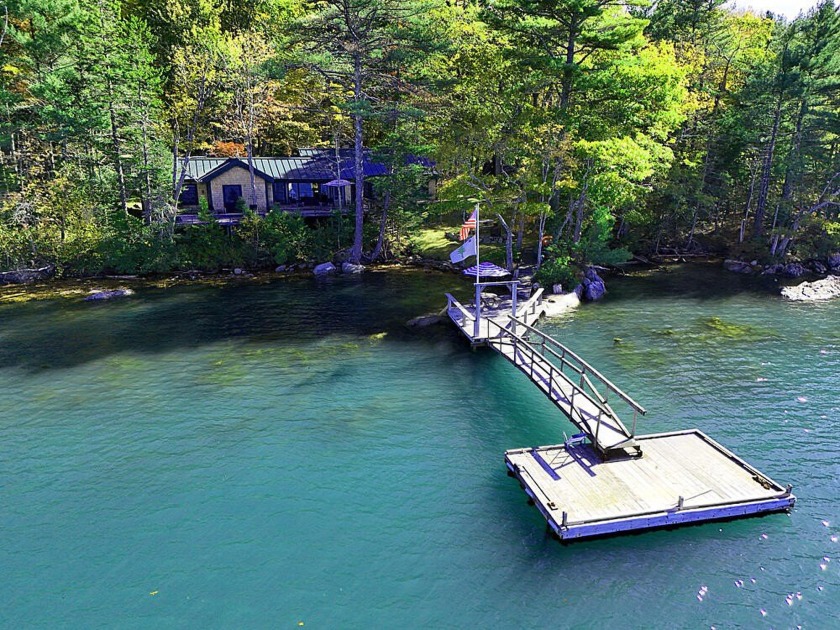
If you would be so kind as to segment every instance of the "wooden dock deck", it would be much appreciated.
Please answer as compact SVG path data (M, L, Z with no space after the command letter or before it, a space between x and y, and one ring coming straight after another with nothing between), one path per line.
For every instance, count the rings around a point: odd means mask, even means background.
M643 449L644 457L604 461L589 444L544 446L534 449L516 449L505 452L505 464L544 516L551 529L562 541L629 531L732 518L791 509L795 500L789 488L784 488L755 469L701 432L691 430L679 432L636 437Z
M790 487L783 488L698 430L643 436L636 436L636 418L646 410L570 349L533 327L542 313L542 290L520 305L515 282L476 284L476 303L464 306L448 293L448 315L474 346L488 346L514 365L581 431L563 445L509 450L504 456L510 475L515 476L546 519L551 530L563 541L635 530L738 517L792 509L795 500ZM481 291L485 286L507 284L512 295L509 299L487 296ZM630 429L623 423L613 407L619 406L633 417Z

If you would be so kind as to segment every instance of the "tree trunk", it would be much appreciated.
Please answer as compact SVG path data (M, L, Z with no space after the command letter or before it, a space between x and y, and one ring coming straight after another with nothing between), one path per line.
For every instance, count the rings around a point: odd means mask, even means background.
M501 215L497 213L497 216L505 231L506 237L505 241L506 245L506 266L507 270L512 272L513 268L513 236L510 227Z
M536 269L539 270L541 266L542 260L543 244L545 224L548 216L548 212L541 211L539 216L538 227L537 256Z
M566 46L565 65L561 82L561 86L560 107L561 111L565 111L569 104L572 91L572 85L574 77L574 60L576 49L576 40L579 26L576 15L573 15L569 23L569 31Z
M378 239L374 249L370 257L372 261L376 261L381 255L383 250L384 244L387 221L388 212L390 204L391 194L389 189L385 194L380 222Z
M364 205L364 184L363 123L362 115L359 109L362 103L362 64L360 54L354 54L354 100L355 110L353 114L354 128L354 162L356 195L355 202L355 233L350 258L354 264L359 264L361 258L363 241Z
M109 103L108 102L111 131L111 138L112 142L114 166L117 177L118 192L121 206L124 213L128 214L126 185L121 155L121 143L119 137L115 110L114 107L112 85L110 79L108 81Z
M754 222L753 234L754 238L761 238L763 231L771 176L776 143L780 124L782 109L783 93L780 92L775 111L771 135L764 159L759 189L759 194Z

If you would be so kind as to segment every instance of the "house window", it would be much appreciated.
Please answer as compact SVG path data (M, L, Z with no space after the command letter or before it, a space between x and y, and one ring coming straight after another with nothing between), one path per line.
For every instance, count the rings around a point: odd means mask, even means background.
M298 201L311 200L313 197L313 187L311 183L290 183L288 189L288 199L293 202Z
M281 204L286 203L287 199L286 191L287 189L287 182L273 182L273 195L275 203Z
M179 200L182 206L193 206L198 205L198 197L197 184L193 183L185 183L182 189Z

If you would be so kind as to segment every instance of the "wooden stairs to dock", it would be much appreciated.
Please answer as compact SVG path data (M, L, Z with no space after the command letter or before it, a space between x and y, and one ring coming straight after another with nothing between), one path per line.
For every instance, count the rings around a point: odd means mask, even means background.
M497 334L489 336L486 343L526 375L535 386L546 395L592 444L604 459L642 455L641 447L634 437L637 413L645 414L645 410L576 354L551 337L512 316L506 326L491 323ZM626 427L608 402L610 395L623 401L633 412L632 430Z
M452 295L447 295L449 316L474 345L482 345L492 348L518 368L539 390L543 392L591 443L604 459L616 457L641 456L641 448L634 437L637 413L645 414L645 410L585 361L558 341L533 327L542 313L542 288L520 305L514 300L500 300L492 307L485 306L476 313L475 305L464 307ZM633 413L632 428L628 430L610 404L609 398L624 403ZM482 283L478 289L491 285L508 283Z

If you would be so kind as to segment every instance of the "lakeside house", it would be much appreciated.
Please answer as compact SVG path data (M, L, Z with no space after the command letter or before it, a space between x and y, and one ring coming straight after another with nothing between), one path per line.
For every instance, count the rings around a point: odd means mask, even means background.
M253 157L256 197L252 200L250 174L247 159L235 157L192 157L187 167L184 184L179 200L178 223L197 223L199 203L202 198L206 199L210 210L220 223L237 223L242 216L242 210L248 207L261 216L272 211L292 212L305 217L327 216L336 211L348 212L355 207L356 191L352 149L341 149L336 157L336 150L305 148L299 150L299 156L287 157ZM388 170L385 164L373 161L367 151L363 167L366 181L362 195L366 208L375 195L369 178L387 176ZM411 162L418 163L431 170L434 164L422 158L410 158ZM430 193L435 192L431 183Z

